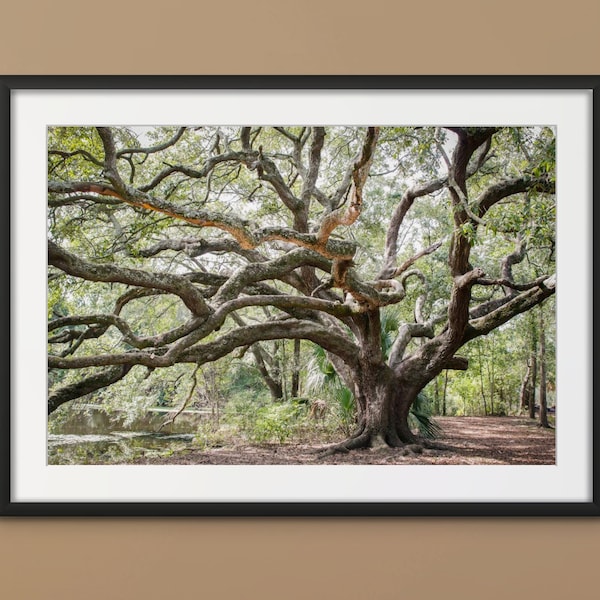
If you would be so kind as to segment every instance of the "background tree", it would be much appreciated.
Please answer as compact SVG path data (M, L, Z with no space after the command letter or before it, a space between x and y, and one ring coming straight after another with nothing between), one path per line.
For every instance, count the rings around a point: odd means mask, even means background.
M554 295L554 134L549 128L477 128L312 127L52 128L49 133L49 367L53 384L48 401L49 412L72 399L106 388L127 377L150 376L156 370L209 363L249 348L259 357L265 341L306 339L320 346L355 399L358 428L336 448L343 450L378 444L397 446L415 440L407 419L422 389L444 371L468 369L468 359L456 353L469 342L486 335ZM381 323L390 306L398 309L398 328L383 340Z

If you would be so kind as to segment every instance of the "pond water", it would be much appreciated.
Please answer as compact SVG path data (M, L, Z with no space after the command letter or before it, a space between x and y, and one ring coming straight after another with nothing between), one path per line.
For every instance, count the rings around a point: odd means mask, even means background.
M170 411L165 409L151 409L147 414L131 423L127 422L124 416L117 414L111 415L89 404L71 411L68 417L50 421L48 437L48 464L124 464L142 456L163 455L182 450L193 444L199 425L211 417L210 411L185 411L178 415L174 422L161 428Z

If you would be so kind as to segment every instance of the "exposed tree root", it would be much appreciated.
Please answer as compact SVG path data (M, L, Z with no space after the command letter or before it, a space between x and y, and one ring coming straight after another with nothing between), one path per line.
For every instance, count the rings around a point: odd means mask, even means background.
M318 451L318 458L325 458L340 453L347 453L352 450L369 447L371 440L371 434L367 432L365 432L355 437L349 438L343 442L328 447L322 450Z
M410 444L405 446L402 452L403 456L407 456L411 454L422 454L424 449L422 445L416 444Z
M337 454L345 454L353 450L369 448L376 448L401 449L403 455L416 454L422 454L424 449L425 444L413 443L403 443L398 436L385 437L386 439L380 434L375 435L368 432L364 432L359 435L353 436L342 442L317 451L318 458L322 459Z
M453 449L446 444L439 442L435 442L431 440L423 439L420 444L425 448L434 450L449 451Z

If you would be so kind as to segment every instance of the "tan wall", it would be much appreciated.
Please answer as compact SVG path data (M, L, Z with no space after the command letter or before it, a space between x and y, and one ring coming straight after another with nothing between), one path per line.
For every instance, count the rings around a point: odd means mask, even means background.
M600 520L532 519L225 519L1 519L0 524L0 597L18 600L85 600L198 598L265 599L344 598L348 600L427 599L532 599L592 598L597 596L597 563L600 552ZM193 74L318 73L431 74L435 73L524 74L600 73L600 4L596 0L483 2L479 0L447 2L408 2L303 0L289 4L280 0L230 0L226 2L167 2L108 0L101 2L3 2L0 42L0 73L11 74Z

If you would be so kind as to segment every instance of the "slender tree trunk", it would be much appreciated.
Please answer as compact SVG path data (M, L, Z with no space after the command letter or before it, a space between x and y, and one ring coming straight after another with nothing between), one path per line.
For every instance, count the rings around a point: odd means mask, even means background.
M477 347L478 347L479 366L480 378L480 386L481 396L483 403L484 412L484 416L487 416L487 408L485 392L484 387L483 364L481 348L481 341L478 341Z
M266 358L265 354L259 345L254 345L251 349L255 359L255 363L258 370L264 381L268 387L272 398L275 401L280 401L283 397L283 389L280 381L277 375L278 373L278 369L274 367L275 376L272 376L266 365Z
M301 343L300 339L294 339L293 360L292 380L291 385L291 398L297 398L299 393L300 373L300 352L301 348L300 343Z
M509 415L513 412L512 411L511 394L509 394L507 403L506 404L506 414ZM505 404L505 394L503 385L502 384L499 391L500 401L503 407Z
M493 337L490 341L491 349L491 359L487 361L487 365L488 377L490 389L490 414L494 416L494 406L495 384L494 361L494 350Z
M535 396L537 373L537 358L535 353L532 353L531 358L532 371L531 378L531 384L529 390L529 418L535 419Z
M530 400L529 405L529 416L531 419L535 419L535 401L536 391L537 369L537 342L538 336L536 322L534 316L530 314L530 325L532 349L531 354L531 363L532 367Z
M278 370L279 377L278 378L281 383L282 390L283 394L283 398L285 401L288 397L288 390L286 378L287 369L286 368L287 361L286 354L286 340L279 340L280 356L279 354L280 360Z
M446 417L447 411L447 403L446 401L447 397L448 375L448 370L445 370L445 375L443 393L442 415Z
M435 378L434 395L434 408L435 414L440 414L440 380L439 376Z
M531 367L532 369L531 356L527 361L527 367L526 372L521 384L520 393L520 406L521 414L523 414L529 407L531 396L531 389L530 385L531 379Z
M546 351L545 334L543 318L543 312L540 321L540 376L539 393L540 407L539 422L541 427L549 428L549 425L547 413L547 382L546 359Z

